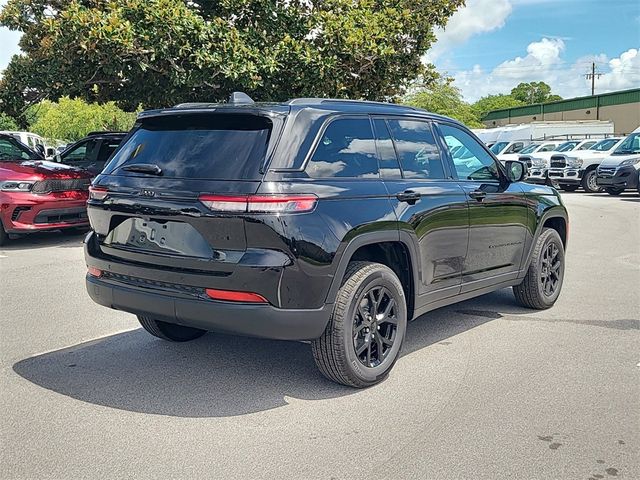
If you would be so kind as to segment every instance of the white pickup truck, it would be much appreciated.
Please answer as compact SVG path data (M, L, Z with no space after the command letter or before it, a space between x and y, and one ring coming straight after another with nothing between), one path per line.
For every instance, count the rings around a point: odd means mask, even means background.
M548 171L548 176L551 181L558 184L560 188L566 191L574 191L581 187L588 193L594 193L603 190L596 184L597 171L597 167L602 163L603 159L611 154L624 139L620 137L611 137L598 142L587 150L574 151L563 153L554 153L550 158L550 167Z
M559 153L574 151L585 150L589 148L599 141L595 139L588 139L586 140L572 140L561 143L554 151L540 152L533 154L519 156L519 160L527 163L530 168L529 175L527 179L528 183L545 184L548 182L548 172L552 155Z

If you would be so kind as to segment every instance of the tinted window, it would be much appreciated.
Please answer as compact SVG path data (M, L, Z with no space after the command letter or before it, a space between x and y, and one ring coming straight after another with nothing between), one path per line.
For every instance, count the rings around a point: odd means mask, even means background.
M588 149L593 146L596 142L594 141L589 141L591 142L586 142L579 147L578 150L584 150Z
M68 163L79 162L89 160L93 151L95 147L96 143L95 141L86 141L67 151L62 157L63 162Z
M508 142L497 142L490 147L490 150L495 154L499 154L508 144Z
M257 180L261 178L260 169L264 161L272 125L269 119L254 115L194 114L192 115L176 115L147 118L135 127L135 131L105 168L104 173L122 175L145 175L121 170L124 166L132 164L154 164L161 168L163 177L232 180Z
M369 117L339 119L330 123L323 133L314 153L306 168L307 174L313 178L342 177L378 177L378 163L374 138Z
M556 147L556 145L554 144L545 144L537 151L542 152L554 151Z
M428 122L416 120L394 120L387 121L394 141L395 147L405 178L443 179L445 176L439 150Z
M561 152L570 151L574 149L578 144L580 142L574 141L576 142L566 142L557 147L556 151Z
M120 140L103 140L98 154L97 161L100 162L106 162L113 152L116 150L120 143Z
M514 143L504 152L505 154L514 153L521 151L524 146L524 144L520 142L515 142L517 143Z
M535 151L541 146L538 144L530 144L530 145L526 147L519 152L521 154L527 154Z
M590 150L599 151L607 151L611 149L619 140L614 138L615 139L609 139L603 140L595 144L589 148Z
M37 159L38 157L35 153L28 150L26 146L21 146L16 140L7 138L0 138L0 161L13 160L18 160Z
M393 143L385 120L381 119L374 119L374 127L376 134L376 143L378 148L378 152L380 164L380 173L383 178L401 178L402 176L400 168Z
M460 180L496 180L500 179L497 165L493 157L484 149L482 145L469 134L461 129L450 125L442 124L440 127L446 143L451 153L457 174Z

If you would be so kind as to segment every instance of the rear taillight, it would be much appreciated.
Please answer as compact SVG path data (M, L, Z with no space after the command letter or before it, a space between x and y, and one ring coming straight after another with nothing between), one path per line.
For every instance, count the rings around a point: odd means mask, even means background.
M203 194L198 199L212 211L247 213L297 213L310 212L315 208L318 198L314 195L309 194L301 195L255 195L237 196L217 195Z
M90 186L89 189L89 193L90 199L98 200L102 200L106 197L108 193L108 189L104 187L98 187Z
M100 278L101 277L103 273L102 270L99 269L95 267L89 266L88 267L88 274L94 277Z
M250 292L234 291L211 289L206 289L205 292L211 298L215 300L250 303L269 303L265 298L258 294Z

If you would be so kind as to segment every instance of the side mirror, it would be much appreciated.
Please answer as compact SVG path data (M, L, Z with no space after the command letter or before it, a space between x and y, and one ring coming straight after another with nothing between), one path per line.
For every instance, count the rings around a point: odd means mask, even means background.
M61 158L60 154L56 154L54 157L54 161L58 163L61 163L62 162L62 158Z
M505 165L507 172L507 176L510 182L517 182L521 181L525 179L527 174L527 167L523 162L519 161L506 161Z

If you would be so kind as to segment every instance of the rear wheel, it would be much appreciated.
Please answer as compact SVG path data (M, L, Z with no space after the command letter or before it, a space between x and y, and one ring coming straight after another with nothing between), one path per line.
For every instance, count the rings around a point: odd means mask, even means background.
M144 316L137 316L140 323L145 330L152 335L167 341L182 342L193 340L200 337L206 333L205 330L179 325L157 320Z
M538 239L534 249L530 266L522 283L512 288L517 302L526 307L536 309L546 309L552 307L559 296L562 287L564 272L564 248L561 238L556 230L549 228L545 228Z
M603 191L602 187L598 186L596 181L597 177L597 171L594 169L585 173L582 180L582 186L585 191L589 193L595 193Z
M572 192L576 191L578 188L578 186L576 185L566 185L568 184L562 185L561 183L560 187L563 191Z
M406 331L407 317L406 300L402 286L398 278L390 268L382 264L366 262L351 262L349 266L338 294L330 320L322 336L312 342L312 350L316 364L324 376L338 383L353 387L364 388L375 384L383 380L392 368L398 358Z
M621 194L624 190L624 188L618 188L608 187L604 189L609 195L616 196Z

